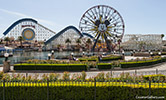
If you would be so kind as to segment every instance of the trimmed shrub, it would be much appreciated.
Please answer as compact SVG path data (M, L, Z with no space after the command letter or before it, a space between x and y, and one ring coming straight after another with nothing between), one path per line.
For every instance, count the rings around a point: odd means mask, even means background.
M111 69L112 67L112 63L98 63L97 65L99 70L104 69Z
M102 57L101 61L110 61L117 60L121 60L122 58L122 56L115 56L111 57Z
M156 82L160 81L161 83L161 81L164 82L166 77L165 75L160 74L156 74L154 75L145 75L144 74L143 79L147 81L151 80L155 82Z
M127 62L120 62L121 66L121 68L127 68L136 67L145 66L157 64L163 62L165 62L166 60L166 58L160 58L158 59L149 60L141 61Z
M89 58L85 59L87 58L79 58L79 61L98 61L98 59L96 58L91 58L93 59Z
M108 57L102 57L101 61L107 61L120 60L122 59L122 56L110 56ZM79 61L98 61L98 57L93 57L91 58L79 58Z
M85 64L29 64L23 63L25 64L15 64L14 66L14 70L48 70L63 71L84 71L82 70L86 71L87 69L87 65Z
M148 96L149 94L149 88L136 88L121 86L98 86L95 88L93 87L95 86L49 86L49 95L47 95L48 88L46 87L48 86L35 86L37 87L31 86L16 86L18 85L11 87L5 87L5 100L12 100L10 99L17 100L39 100L39 99L46 100L49 98L49 100L94 100L95 93L95 89L96 89L96 100L136 100L137 98L137 96ZM151 91L151 95L154 96L159 96L166 97L166 89L164 88L152 88ZM3 98L3 87L0 87L0 99L2 100ZM73 83L75 83L74 81ZM48 96L50 97L47 97Z

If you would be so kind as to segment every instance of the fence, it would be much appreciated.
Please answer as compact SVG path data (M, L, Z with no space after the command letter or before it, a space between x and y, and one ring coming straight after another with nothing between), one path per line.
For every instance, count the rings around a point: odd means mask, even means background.
M85 81L56 81L50 80L46 79L48 80L38 81L10 81L4 80L0 81L0 100L118 100L133 100L143 98L149 99L150 98L164 99L166 95L166 81L148 81L138 80L134 81L126 80L110 80L104 81L100 79L89 80Z

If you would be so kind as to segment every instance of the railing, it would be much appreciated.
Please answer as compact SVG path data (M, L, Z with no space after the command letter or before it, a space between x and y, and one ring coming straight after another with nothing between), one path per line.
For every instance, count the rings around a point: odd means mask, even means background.
M47 80L39 81L32 80L30 81L19 81L9 80L11 81L4 80L0 81L0 100L117 100L115 99L122 100L132 100L142 98L147 98L147 99L151 98L164 99L166 95L166 81L158 81L154 82L149 80L150 81L137 80L133 82L134 81L126 80L106 80L104 81L97 79L92 80L88 81L59 81L51 80L45 79Z

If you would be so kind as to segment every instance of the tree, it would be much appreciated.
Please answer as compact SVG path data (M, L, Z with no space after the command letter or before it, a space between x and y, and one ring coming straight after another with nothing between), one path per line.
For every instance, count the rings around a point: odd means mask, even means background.
M81 41L80 39L77 39L76 42L78 45L82 42Z
M1 39L0 42L0 44L3 44L3 39Z
M18 39L20 41L21 47L22 49L22 41L25 39L21 36L19 36Z
M8 46L9 43L7 43L11 40L10 39L9 37L5 37L4 40L5 42L6 40L6 44L4 45Z
M163 39L164 35L165 34L161 34L161 38Z
M71 43L71 41L68 37L65 42L66 44L67 42L68 46L69 48L69 44Z
M119 47L119 54L120 52L120 47L121 39L116 40L118 41Z
M92 42L90 38L88 38L86 42L88 46L88 49L90 49L90 44L91 46Z
M101 40L96 41L100 44L101 44Z
M79 39L76 40L77 46L79 48L80 48L81 40Z

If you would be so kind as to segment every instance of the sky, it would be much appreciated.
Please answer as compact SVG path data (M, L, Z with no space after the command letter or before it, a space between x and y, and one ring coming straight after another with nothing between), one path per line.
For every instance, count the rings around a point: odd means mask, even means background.
M79 24L79 22L83 14L90 8L96 5L107 5L112 7L118 11L123 18L125 25L125 34L165 34L166 32L166 0L0 0L0 37L1 37L4 31L13 23L18 20L22 18L32 18L36 19L39 23L52 30L56 32L56 33L60 31L64 28L70 25L73 25L78 28Z

